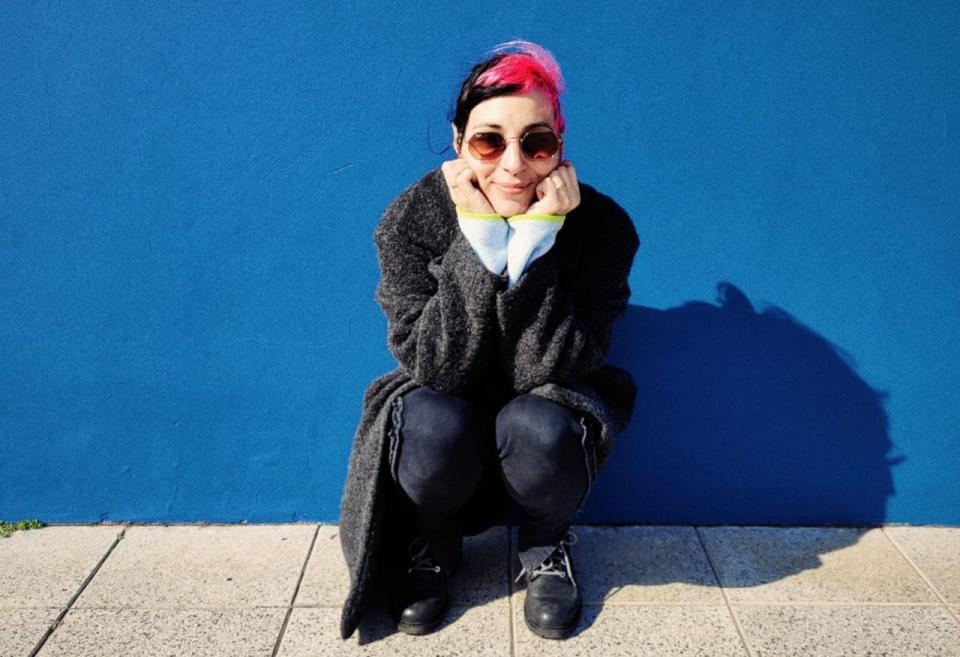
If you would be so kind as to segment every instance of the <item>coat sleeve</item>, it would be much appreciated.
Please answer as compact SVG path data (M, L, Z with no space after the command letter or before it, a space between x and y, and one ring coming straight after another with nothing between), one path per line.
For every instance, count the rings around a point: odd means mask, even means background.
M640 242L629 215L610 199L599 210L582 218L587 224L579 263L568 284L561 287L558 266L552 250L532 262L513 287L496 293L496 309L502 365L517 392L523 393L547 382L561 383L571 378L580 377L602 366L609 351L614 321L625 313L630 296L628 277Z
M417 383L448 394L464 395L475 389L493 353L495 342L495 319L494 300L496 287L506 287L506 277L495 274L486 268L462 233L458 229L448 249L438 256L424 241L416 228L425 224L417 219L417 214L443 212L443 208L426 194L415 188L404 193L388 207L374 234L381 276L374 296L387 317L387 346L402 369Z

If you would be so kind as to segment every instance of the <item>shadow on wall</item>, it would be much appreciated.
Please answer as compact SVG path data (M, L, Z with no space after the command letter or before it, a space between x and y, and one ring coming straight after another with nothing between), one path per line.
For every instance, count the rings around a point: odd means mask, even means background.
M870 525L884 522L887 497L893 494L891 467L903 460L887 456L892 447L883 403L887 394L874 390L856 374L850 360L836 347L775 306L758 313L744 294L733 285L720 283L718 305L695 301L667 311L632 306L619 322L610 360L632 371L638 386L636 411L597 484L604 484L584 510L596 522L614 521L610 513L639 522L681 524Z

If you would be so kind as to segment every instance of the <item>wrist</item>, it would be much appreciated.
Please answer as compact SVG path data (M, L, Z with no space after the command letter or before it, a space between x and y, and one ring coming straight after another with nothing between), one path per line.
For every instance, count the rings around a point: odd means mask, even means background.
M534 211L515 215L506 220L512 225L522 226L525 222L534 221L561 224L565 221L565 214L554 214Z
M458 206L455 208L458 216L463 218L472 219L493 219L502 220L503 216L491 211L479 211L469 210Z

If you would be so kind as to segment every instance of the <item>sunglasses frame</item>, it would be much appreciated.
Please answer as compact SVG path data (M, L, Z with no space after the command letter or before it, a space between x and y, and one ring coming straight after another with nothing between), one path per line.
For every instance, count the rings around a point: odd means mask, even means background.
M505 151L508 144L512 141L516 140L520 142L520 151L525 159L535 162L539 162L546 161L562 151L563 143L563 136L556 133L552 130L548 129L535 129L523 133L520 137L506 138L500 133L494 130L478 131L473 133L467 140L467 147L471 155L478 160L486 162L491 162L500 159ZM523 140L533 134L551 134L557 139L557 150L552 153L546 158L537 158L530 156L523 147ZM492 154L487 156L481 156L474 149L472 141L475 137L482 134L495 134L500 136L504 140L503 147L499 149Z

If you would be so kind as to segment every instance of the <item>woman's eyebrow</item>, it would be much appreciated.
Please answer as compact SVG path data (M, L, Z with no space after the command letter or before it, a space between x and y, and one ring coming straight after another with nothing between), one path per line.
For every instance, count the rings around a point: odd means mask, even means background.
M541 127L552 128L549 124L545 122L537 122L525 126L524 131L528 131L533 128ZM502 129L501 125L493 123L482 123L475 126L478 128L483 127L487 127L497 129Z

